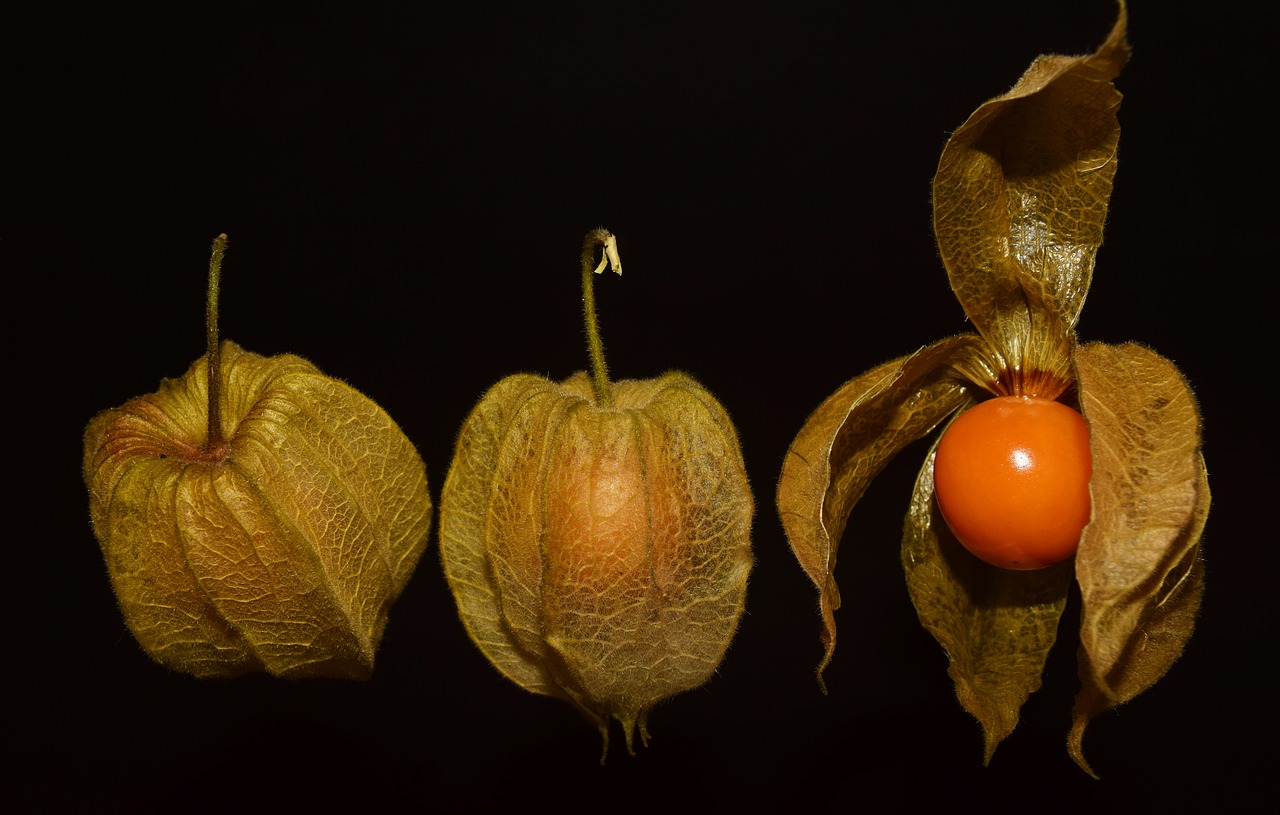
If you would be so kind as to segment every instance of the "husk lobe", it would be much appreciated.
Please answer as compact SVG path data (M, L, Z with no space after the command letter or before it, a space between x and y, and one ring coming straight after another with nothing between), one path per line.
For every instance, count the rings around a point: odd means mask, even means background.
M840 606L840 594L834 576L837 554L849 515L875 477L900 450L931 432L943 419L974 400L970 387L957 374L957 369L981 366L982 341L977 335L965 334L939 341L910 355L891 360L845 383L822 403L806 421L789 448L778 483L776 501L786 534L798 561L818 589L823 624L824 655L818 669L819 680L834 651L836 639L834 612Z
M1192 632L1203 590L1204 568L1199 546L1211 503L1207 475L1201 451L1200 414L1189 386L1172 362L1139 345L1089 343L1076 356L1082 407L1090 426L1094 473L1091 483L1095 517L1083 534L1075 568L1082 599L1079 657L1080 688L1067 747L1081 768L1092 773L1083 756L1082 741L1087 724L1100 713L1128 700L1156 682L1179 657Z
M981 105L949 138L940 158L933 185L935 236L952 288L976 330L987 340L1003 374L1004 392L1056 398L1072 376L1073 331L1085 301L1103 232L1116 166L1119 131L1117 117L1121 96L1112 83L1129 57L1124 4L1108 38L1094 54L1076 57L1050 55L1038 57L1010 91Z

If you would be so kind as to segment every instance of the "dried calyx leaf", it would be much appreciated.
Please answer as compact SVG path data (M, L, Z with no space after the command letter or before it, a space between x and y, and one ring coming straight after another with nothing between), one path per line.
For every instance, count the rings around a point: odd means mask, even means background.
M789 448L778 484L776 504L796 558L819 590L825 654L818 668L819 683L837 642L834 611L840 607L840 596L834 576L837 553L850 512L870 484L892 458L906 446L929 433L950 414L974 400L963 382L950 374L949 361L972 355L981 342L977 335L960 335L924 348L914 354L884 364L843 385L813 413Z
M1185 383L1170 362L1135 346L1076 346L1074 331L1090 282L1115 170L1119 95L1111 83L1128 58L1123 2L1116 24L1099 51L1085 57L1040 57L1010 92L983 104L948 140L934 182L935 232L951 285L979 334L952 337L854 378L825 401L807 421L790 448L778 486L778 506L796 557L819 589L826 650L818 674L832 657L838 596L834 576L837 549L851 511L873 478L897 452L989 395L1061 399L1080 405L1090 428L1092 519L1083 532L1074 564L1083 602L1079 657L1082 682L1068 747L1075 760L1088 771L1079 744L1091 718L1148 687L1176 660L1190 632L1203 584L1198 545L1210 502L1199 446L1199 419ZM939 512L934 483L935 442L921 469L905 522L901 553L908 588L922 623L944 647L959 700L984 726L987 759L1017 723L1020 707L1039 682L1070 587L1072 561L1036 571L1010 571L982 564L959 544Z
M144 650L167 667L202 677L230 677L257 671L288 677L322 676L364 678L370 674L391 603L402 592L427 542L431 509L424 466L413 446L387 414L365 396L296 356L261 357L217 338L217 293L225 236L219 236L210 270L207 352L180 379L163 381L158 391L95 416L85 433L84 476L89 490L91 520L125 619Z
M1093 342L1080 348L1076 359L1084 412L1090 423L1095 472L1091 485L1096 519L1086 530L1076 559L1076 573L1083 601L1079 655L1081 690L1076 700L1069 743L1070 753L1081 767L1092 772L1081 753L1084 730L1096 715L1135 696L1158 680L1178 657L1191 634L1203 589L1204 570L1199 550L1211 498L1200 448L1200 417L1189 387L1173 363L1138 345L1109 346Z
M1014 730L1022 704L1040 686L1043 668L1056 638L1059 619L1066 603L1072 573L1069 561L1041 570L1014 571L989 565L968 554L950 531L942 517L934 495L933 470L935 450L931 450L918 476L905 522L901 554L908 590L922 625L933 635L949 656L949 670L960 704L980 722L984 730L984 763L989 762L998 744Z
M441 500L441 557L463 623L475 643L498 670L527 690L568 700L599 728L607 756L609 719L622 723L629 752L636 729L646 743L648 711L662 699L703 684L717 668L732 638L744 606L746 583L752 561L749 536L753 505L735 429L721 405L689 376L673 372L653 380L609 382L595 319L592 286L594 249L603 246L607 261L620 271L613 235L599 229L588 236L583 255L583 284L593 375L579 373L558 384L534 375L511 375L490 388L464 423Z
M972 380L998 394L1012 393L1057 398L1071 380L1072 333L1084 304L1102 234L1116 166L1119 94L1111 83L1128 59L1124 5L1108 40L1093 54L1084 57L1040 56L1010 91L981 105L947 142L938 165L933 187L935 235L952 287L974 327L988 342L997 381Z

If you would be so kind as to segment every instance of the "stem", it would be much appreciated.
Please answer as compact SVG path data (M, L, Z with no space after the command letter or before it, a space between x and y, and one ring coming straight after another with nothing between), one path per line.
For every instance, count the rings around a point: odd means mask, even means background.
M595 309L593 273L600 274L608 264L620 276L622 269L615 236L603 228L598 226L585 237L582 253L582 281L584 313L596 400L598 407L608 408L612 406L612 394ZM594 253L597 246L603 247L601 261L593 267Z
M205 451L211 451L223 445L220 409L222 383L218 320L218 304L220 285L221 267L228 236L223 232L214 241L210 260L206 312L206 335L208 370L208 427Z

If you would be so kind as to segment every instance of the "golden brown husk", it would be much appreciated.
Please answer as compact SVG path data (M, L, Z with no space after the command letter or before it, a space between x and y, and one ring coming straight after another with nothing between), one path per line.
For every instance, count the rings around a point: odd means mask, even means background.
M391 604L404 588L427 542L431 509L424 466L412 444L383 410L349 385L321 374L312 364L296 356L263 357L222 342L222 447L208 450L207 358L198 359L181 378L163 381L158 391L96 415L85 432L84 467L92 523L126 622L145 651L163 665L201 677L231 677L258 670L282 677L369 677Z
M742 613L751 557L749 536L753 504L735 430L723 408L691 378L674 372L654 380L613 382L611 408L597 407L588 375L580 373L559 384L529 374L507 377L489 390L465 422L441 499L441 557L463 622L472 639L498 670L525 689L569 700L600 729L607 752L609 718L621 721L630 750L636 728L647 741L647 713L661 699L702 685L720 664Z
M943 645L959 701L983 726L986 760L1016 725L1023 702L1039 683L1074 576L1082 597L1079 666L1082 689L1076 700L1067 748L1077 764L1092 773L1082 754L1082 736L1092 718L1151 686L1177 659L1192 630L1203 587L1200 541L1211 501L1200 446L1200 419L1188 386L1171 362L1139 346L1078 345L1074 331L1090 284L1115 175L1120 95L1112 83L1129 57L1124 2L1108 38L1092 55L1039 57L1010 91L981 105L948 140L934 178L934 231L952 289L977 332L932 343L850 380L820 405L795 438L777 486L778 505L793 552L819 591L825 649L818 675L831 659L835 643L836 553L849 562L856 537L840 540L854 506L890 457L977 401L981 392L1030 395L1078 402L1090 427L1092 516L1074 560L1035 572L1009 572L985 565L962 549L941 518L934 499L932 450L920 470L904 525L901 552L907 585L922 625Z

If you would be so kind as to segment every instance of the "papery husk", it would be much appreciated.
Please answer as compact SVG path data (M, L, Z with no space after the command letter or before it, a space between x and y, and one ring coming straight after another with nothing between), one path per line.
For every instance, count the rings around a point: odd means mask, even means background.
M223 446L208 451L208 358L199 358L181 378L163 381L158 391L97 415L86 428L83 466L93 527L126 622L145 652L163 665L200 677L232 677L255 671L285 677L368 678L392 603L404 588L427 542L431 512L425 468L417 452L390 417L367 397L297 356L261 357L225 340L221 345L223 379L221 410Z
M1156 682L1180 655L1191 634L1203 591L1204 568L1199 545L1211 503L1206 470L1200 450L1200 415L1190 388L1174 364L1140 345L1084 345L1076 356L1082 409L1089 423L1094 467L1092 480L1093 520L1086 529L1074 563L1082 598L1079 669L1082 688L1077 697L1067 746L1075 762L1092 774L1081 747L1088 722L1104 711L1130 699Z
M976 330L988 341L1000 380L983 384L994 393L1058 398L1072 378L1073 331L1086 298L1103 230L1116 167L1119 127L1117 117L1121 96L1112 83L1128 59L1125 6L1121 3L1116 23L1104 44L1092 55L1073 57L1050 55L1038 57L1010 91L983 104L950 136L939 161L933 184L934 227L938 245L953 290Z
M1123 1L1114 28L1096 53L1082 57L1040 56L1009 92L980 106L947 142L934 179L935 233L952 288L979 334L931 359L899 358L848 382L810 417L789 450L778 488L779 509L796 557L819 589L827 650L818 674L831 658L839 596L832 573L848 514L890 457L940 422L976 402L974 390L1079 401L1091 430L1093 519L1084 531L1074 568L1083 599L1080 658L1082 684L1067 745L1074 759L1089 772L1079 745L1090 719L1151 685L1180 654L1192 627L1204 584L1199 542L1209 507L1207 477L1199 449L1199 419L1189 390L1174 365L1139 346L1077 346L1074 332L1091 280L1115 173L1120 95L1112 84L1129 57ZM970 556L950 533L933 499L934 444L921 470L904 525L902 556L908 587L922 623L944 647L959 700L984 727L986 761L1017 723L1020 708L1039 682L1070 589L1072 562L1028 573L996 569ZM913 413L916 386L938 403ZM924 350L935 354L954 338Z
M881 365L848 382L825 400L809 417L787 451L777 489L777 505L790 545L802 567L818 589L823 629L824 654L817 670L819 682L837 644L834 611L840 607L840 595L833 573L849 514L872 480L900 450L928 434L950 414L974 402L970 386L956 374L956 369L982 365L982 340L975 334L952 337Z
M464 423L441 499L441 557L462 621L473 641L499 671L526 690L569 700L599 729L607 755L609 719L621 721L630 752L635 731L647 742L647 714L660 700L703 684L719 666L742 614L751 563L750 530L753 504L736 433L721 405L690 377L673 372L656 379L612 383L612 408L597 407L590 378L582 372L559 384L530 374L506 377L486 393Z
M1048 568L1024 571L1005 570L985 563L966 551L950 531L934 499L933 469L937 445L935 441L920 471L904 525L901 556L908 589L922 626L934 636L949 657L949 671L960 704L978 720L984 731L984 764L989 763L998 744L1016 728L1020 709L1030 694L1040 687L1044 666L1056 638L1059 621L1066 604L1072 578L1070 560Z

